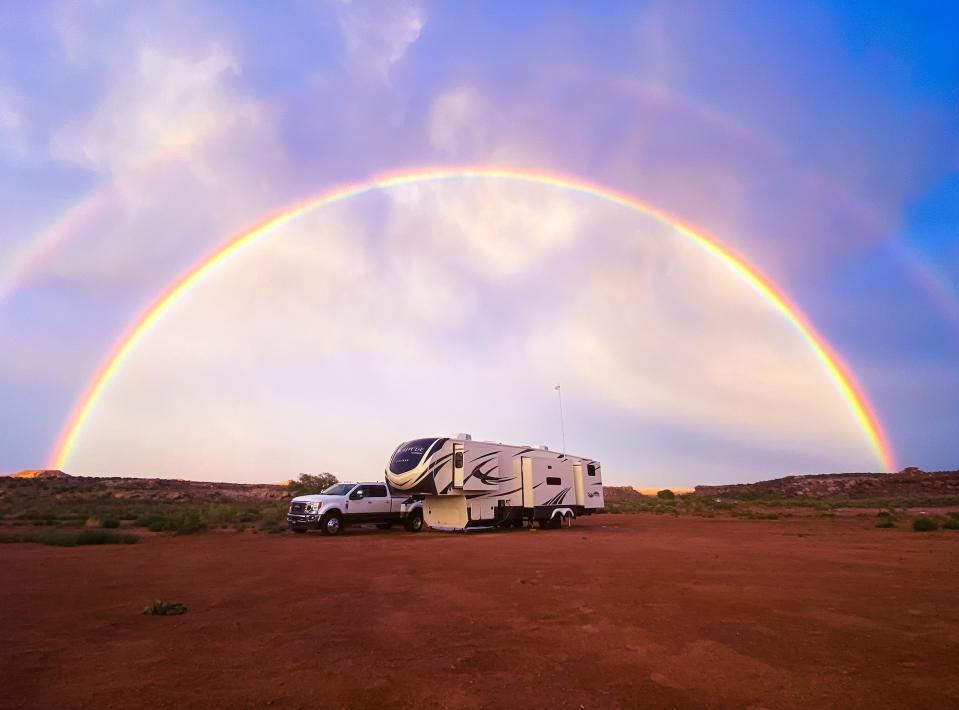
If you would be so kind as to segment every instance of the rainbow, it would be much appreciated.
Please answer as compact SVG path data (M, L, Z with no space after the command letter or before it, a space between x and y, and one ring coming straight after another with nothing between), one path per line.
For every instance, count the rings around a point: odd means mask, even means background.
M378 176L368 181L335 187L320 195L305 199L270 215L227 240L175 279L130 326L112 348L72 409L50 456L49 468L65 468L82 430L105 390L123 364L149 331L201 281L243 250L277 232L281 227L314 210L368 193L404 185L456 179L495 179L556 187L596 198L637 211L667 225L725 265L785 317L802 336L818 359L887 470L896 470L891 447L873 410L849 371L799 309L763 275L714 239L669 215L624 193L560 175L505 168L481 167L448 167L400 172Z

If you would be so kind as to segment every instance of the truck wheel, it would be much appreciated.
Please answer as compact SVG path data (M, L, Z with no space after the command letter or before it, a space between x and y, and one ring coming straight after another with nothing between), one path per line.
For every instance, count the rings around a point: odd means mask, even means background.
M324 534L333 536L339 534L342 529L342 517L339 513L334 511L324 515L321 521L321 528Z
M408 516L405 525L405 529L410 532L419 532L422 530L424 522L423 515L421 510L416 510Z

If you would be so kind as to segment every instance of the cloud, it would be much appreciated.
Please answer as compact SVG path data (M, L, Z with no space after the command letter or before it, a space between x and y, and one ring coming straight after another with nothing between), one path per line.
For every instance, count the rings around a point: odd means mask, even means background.
M426 23L426 11L419 2L380 0L372 2L354 2L350 0L336 0L332 5L342 34L347 52L355 65L380 78L386 78L392 66L403 59L411 45L417 41Z
M122 173L165 151L185 149L205 139L241 114L254 120L256 109L253 102L240 102L229 86L229 77L238 74L238 62L221 46L213 45L198 56L191 57L169 53L150 45L139 49L132 71L125 69L118 73L116 82L99 102L90 116L67 124L56 132L51 141L51 153L58 159L72 161L106 173Z

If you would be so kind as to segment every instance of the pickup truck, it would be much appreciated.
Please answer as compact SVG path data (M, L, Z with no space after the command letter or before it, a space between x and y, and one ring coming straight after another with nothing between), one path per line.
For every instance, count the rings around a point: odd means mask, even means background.
M407 531L418 532L423 528L422 501L404 497L390 497L386 484L381 482L364 482L359 483L338 483L317 494L298 496L291 501L288 512L288 527L296 533L304 533L310 529L318 529L328 535L337 535L347 526L352 524L373 523L384 530L397 523L403 523Z

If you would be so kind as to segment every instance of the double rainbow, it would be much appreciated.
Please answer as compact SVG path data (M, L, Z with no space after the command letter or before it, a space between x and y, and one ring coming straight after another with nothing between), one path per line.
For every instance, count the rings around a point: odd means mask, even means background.
M818 359L887 470L895 470L894 458L888 441L870 405L848 370L799 309L764 276L715 240L665 213L626 194L565 176L504 168L459 167L408 171L378 176L366 182L337 187L317 196L304 200L272 214L226 241L175 279L136 320L115 344L72 410L50 456L50 468L65 468L85 423L91 415L106 388L132 352L156 323L190 292L192 288L231 258L301 216L314 210L374 191L405 185L456 179L496 179L558 187L572 192L590 196L637 211L667 225L723 263L785 317L804 338Z

